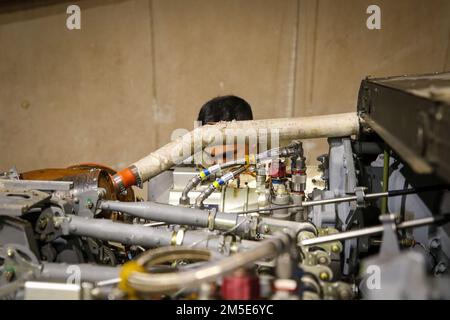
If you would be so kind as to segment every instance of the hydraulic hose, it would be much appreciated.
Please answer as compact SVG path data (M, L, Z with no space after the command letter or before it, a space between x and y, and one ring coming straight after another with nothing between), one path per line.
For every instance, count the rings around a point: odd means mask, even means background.
M220 164L216 164L205 169L199 172L200 173L190 180L183 190L179 201L180 205L190 205L190 199L188 195L191 190L192 190L200 184L200 182L205 180L211 175L224 169L237 165L244 164L248 165L252 163L253 165L258 161L265 159L276 157L288 157L294 154L299 153L303 153L302 144L296 141L288 146L281 148L276 148L262 152L256 155L251 155L241 159L235 160Z
M203 203L215 190L220 188L220 187L236 177L247 169L247 166L243 166L238 169L234 171L228 173L224 175L220 178L216 179L216 181L207 187L208 188L204 191L196 198L195 203L195 207L198 208L203 208Z

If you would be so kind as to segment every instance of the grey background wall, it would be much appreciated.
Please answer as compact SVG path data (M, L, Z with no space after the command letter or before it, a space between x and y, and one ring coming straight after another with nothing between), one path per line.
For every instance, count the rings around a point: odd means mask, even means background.
M191 129L200 106L214 96L231 93L245 97L253 106L255 118L270 118L325 114L355 110L357 93L361 79L368 75L382 76L450 70L450 0L376 0L284 0L123 0L43 1L0 1L0 171L16 165L20 171L48 167L62 167L80 162L99 162L120 169L169 141L172 131L177 128ZM382 11L382 30L366 29L366 8L371 4L378 4ZM66 7L73 2L81 7L81 30L66 30ZM326 151L324 141L309 141L306 145L310 162L320 153Z

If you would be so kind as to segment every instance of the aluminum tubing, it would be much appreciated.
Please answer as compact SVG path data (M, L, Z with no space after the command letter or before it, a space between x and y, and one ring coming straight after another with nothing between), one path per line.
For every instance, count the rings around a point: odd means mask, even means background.
M140 292L149 293L166 292L175 291L184 288L190 288L197 287L202 283L212 281L237 269L266 258L272 258L285 251L284 242L281 238L275 237L262 242L249 251L241 252L222 259L216 262L207 264L198 268L193 269L186 271L176 272L161 274L151 274L139 272L132 273L128 279L129 286Z
M211 225L216 230L226 231L231 229L237 224L246 218L244 217L239 217L237 213L230 213L218 212L214 213L199 209L151 202L135 202L103 201L100 205L101 210L111 210L123 212L134 216L150 220L165 222L169 224L175 224L206 228ZM249 227L243 222L237 230L245 230Z
M55 282L67 282L69 278L76 275L81 282L96 282L118 278L119 277L120 267L105 266L89 264L78 264L56 263L43 263L41 272L36 281Z
M107 219L95 219L70 215L68 221L68 232L73 235L85 236L107 241L113 241L128 245L140 245L144 247L154 247L167 246L171 245L173 235L172 231L138 225L115 222Z
M360 121L356 112L318 116L244 121L221 122L214 125L207 125L199 127L179 138L167 144L126 168L118 172L114 177L115 184L123 189L132 185L144 182L177 164L206 147L222 143L226 135L233 134L240 137L247 136L258 139L262 137L270 141L272 136L276 135L280 140L293 139L303 139L329 137L339 137L352 135L358 133Z
M175 206L171 205L152 202L130 202L108 201L102 201L99 207L103 210L110 210L123 212L138 217L149 220L164 222L171 224L189 225L203 228L208 226L208 212L203 210L179 206Z

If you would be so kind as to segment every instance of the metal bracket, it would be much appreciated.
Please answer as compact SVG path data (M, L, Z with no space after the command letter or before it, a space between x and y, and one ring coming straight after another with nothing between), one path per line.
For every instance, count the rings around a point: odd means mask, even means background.
M354 190L355 195L357 198L356 202L358 208L362 208L366 207L365 194L366 189L367 191L367 187L356 187Z
M399 254L400 250L396 230L397 232L396 221L395 223L396 216L393 214L386 214L379 217L379 218L383 226L384 231L383 232L382 242L380 250L380 257L388 257Z
M24 214L31 208L41 203L46 201L51 198L50 194L40 191L36 190L16 189L6 189L0 187L0 215L14 216L16 217L20 216Z

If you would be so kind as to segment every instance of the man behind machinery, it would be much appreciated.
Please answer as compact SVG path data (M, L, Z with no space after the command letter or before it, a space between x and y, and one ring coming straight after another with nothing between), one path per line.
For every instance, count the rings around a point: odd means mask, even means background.
M197 120L201 125L212 124L222 121L234 121L253 120L252 110L250 104L242 98L232 95L225 96L219 96L208 101L201 107ZM224 145L205 149L205 152L215 159L216 162L220 162L227 161L224 159L235 159L237 153L238 147L237 145Z
M200 110L197 120L201 122L201 125L209 124L213 124L220 121L230 121L253 120L253 116L251 106L243 99L239 97L232 95L225 96L220 96L212 99L205 103Z

